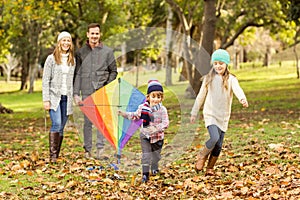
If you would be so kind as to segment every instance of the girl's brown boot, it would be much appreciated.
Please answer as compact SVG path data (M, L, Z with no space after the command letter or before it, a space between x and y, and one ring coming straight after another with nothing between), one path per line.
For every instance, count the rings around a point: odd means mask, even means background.
M212 176L216 173L214 173L214 169L213 169L216 162L218 158L218 156L214 156L210 155L210 156L207 167L206 174L206 175L211 176Z
M49 144L50 158L50 162L56 162L57 158L58 147L59 133L57 132L50 132L49 135Z
M59 155L62 143L63 139L63 136L59 135L58 140L58 145L57 150L56 157L59 158Z
M199 156L198 154L198 159L195 165L196 172L197 171L201 171L204 167L206 161L208 157L208 156L212 149L208 149L205 144L204 146L200 151Z

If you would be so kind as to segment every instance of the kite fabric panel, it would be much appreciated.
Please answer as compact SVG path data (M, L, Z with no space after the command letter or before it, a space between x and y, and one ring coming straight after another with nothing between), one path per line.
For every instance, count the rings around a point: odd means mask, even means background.
M118 152L119 155L121 155L121 151L132 136L140 126L143 120L129 120L117 114L118 109L124 111L128 112L132 112L136 111L139 105L146 101L145 95L122 78L118 78L107 85L101 88L91 95L85 99L80 107L81 110L90 120Z

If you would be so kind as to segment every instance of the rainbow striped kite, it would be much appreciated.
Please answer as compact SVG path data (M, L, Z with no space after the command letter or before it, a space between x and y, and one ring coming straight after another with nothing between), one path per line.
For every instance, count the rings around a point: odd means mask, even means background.
M121 154L121 152L125 145L131 137L140 126L143 120L138 120L134 121L118 116L118 109L128 112L132 112L136 111L139 105L145 102L146 98L144 94L123 79L122 78L118 78L107 85L101 88L91 95L85 99L80 107L81 110L90 120L104 136L117 151L119 157Z

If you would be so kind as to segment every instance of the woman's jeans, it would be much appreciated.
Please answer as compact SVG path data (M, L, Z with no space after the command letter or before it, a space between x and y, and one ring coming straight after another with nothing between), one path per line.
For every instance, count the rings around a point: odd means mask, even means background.
M61 98L59 105L56 111L55 111L52 109L50 109L49 114L50 112L50 116L52 123L50 130L50 132L59 132L60 136L63 136L63 131L65 126L68 119L67 112L67 97L66 95L62 95Z
M222 149L222 146L224 138L225 132L222 131L218 126L214 125L211 125L207 127L210 137L210 139L206 142L206 146L209 150L210 149L214 148L213 149L211 153L212 156L219 156Z

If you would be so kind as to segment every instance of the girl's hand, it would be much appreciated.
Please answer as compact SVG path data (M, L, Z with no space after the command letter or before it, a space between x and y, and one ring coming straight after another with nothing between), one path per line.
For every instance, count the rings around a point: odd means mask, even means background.
M190 123L193 123L191 124L195 123L196 117L197 116L191 116L190 119Z
M44 107L45 110L49 110L50 108L50 101L45 101L44 103L43 101Z
M240 102L243 106L244 107L248 107L248 103L246 99L241 99Z

